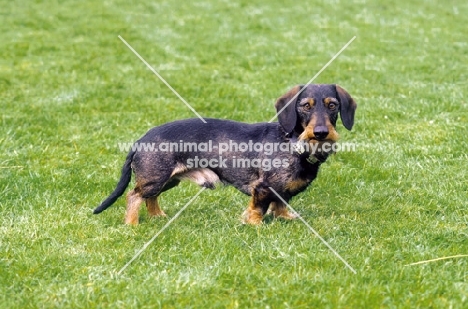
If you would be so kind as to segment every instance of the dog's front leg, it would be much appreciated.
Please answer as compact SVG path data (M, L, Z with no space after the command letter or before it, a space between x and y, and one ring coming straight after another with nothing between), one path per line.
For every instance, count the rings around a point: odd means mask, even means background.
M261 224L264 215L268 209L269 205L271 201L271 195L272 193L266 185L257 185L252 191L252 196L248 208L244 211L243 215L243 219L244 223L255 225Z
M270 205L270 210L273 214L275 218L282 218L290 220L298 218L298 214L289 211L287 208L286 204L280 201L276 202L272 202Z

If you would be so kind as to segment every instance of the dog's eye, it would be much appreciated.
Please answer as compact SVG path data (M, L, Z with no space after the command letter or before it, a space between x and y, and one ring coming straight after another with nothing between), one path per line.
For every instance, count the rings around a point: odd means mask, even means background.
M314 103L313 99L307 98L305 98L300 101L300 108L302 108L302 110L307 111L313 108L314 104Z
M336 104L332 102L331 101L328 105L328 108L331 110L335 110L336 106Z

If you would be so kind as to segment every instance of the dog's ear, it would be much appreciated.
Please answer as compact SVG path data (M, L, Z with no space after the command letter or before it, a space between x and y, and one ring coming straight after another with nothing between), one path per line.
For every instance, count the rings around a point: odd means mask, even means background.
M342 122L346 129L351 130L354 124L354 117L357 106L354 100L347 91L338 85L335 85L336 90L340 104L340 115Z
M277 112L279 124L280 123L286 133L291 133L294 129L296 125L297 120L296 107L296 98L295 97L298 93L302 89L303 85L299 85L294 87L286 93L279 98L276 102L275 107Z

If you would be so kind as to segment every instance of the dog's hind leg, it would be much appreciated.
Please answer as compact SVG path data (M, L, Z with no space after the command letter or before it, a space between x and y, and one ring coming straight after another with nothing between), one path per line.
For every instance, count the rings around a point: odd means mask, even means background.
M155 196L153 196L146 198L146 206L150 217L165 217L167 216L164 211L160 208L158 201L159 194ZM181 180L171 178L164 186L162 190L161 189L161 193L170 189L178 185L180 181Z
M127 197L127 208L125 218L125 223L134 225L138 224L139 218L138 218L140 206L144 199L142 197L140 191L136 188L128 192Z
M150 217L166 217L165 213L160 207L158 202L158 198L162 192L166 191L178 185L180 180L172 178L173 169L160 169L156 175L144 174L143 175L139 174L137 177L137 187L141 193L140 195L146 203L147 210Z
M153 196L146 199L146 206L150 217L156 217L161 216L165 217L166 215L163 210L159 207L159 204L157 199L158 197L157 196Z

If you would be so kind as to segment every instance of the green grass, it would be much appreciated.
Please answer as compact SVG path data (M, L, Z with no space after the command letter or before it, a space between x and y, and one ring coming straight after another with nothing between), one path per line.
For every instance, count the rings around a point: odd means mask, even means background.
M205 0L194 3L170 1L2 1L0 31L0 101L1 107L0 150L0 308L102 307L277 308L462 308L468 306L468 258L450 259L411 267L406 264L434 258L468 253L467 177L468 67L468 4L462 0L445 2L397 1L393 3L370 1L299 2L295 1L223 1ZM349 133L339 124L342 141L358 143L357 151L337 154L324 165L318 178L306 192L292 200L292 206L358 271L355 276L299 221L268 220L260 228L242 225L239 218L249 199L229 186L204 193L120 275L115 275L169 219L150 220L142 210L140 226L131 227L123 225L124 198L98 217L91 212L115 187L125 155L117 149L117 143L134 141L152 126L195 115L117 38L120 34L204 117L228 118L248 122L266 121L274 115L274 100L294 85L307 82L355 34L358 38L317 78L316 83L338 83L348 90L358 102L355 128ZM161 205L171 217L199 190L188 182L162 195Z

